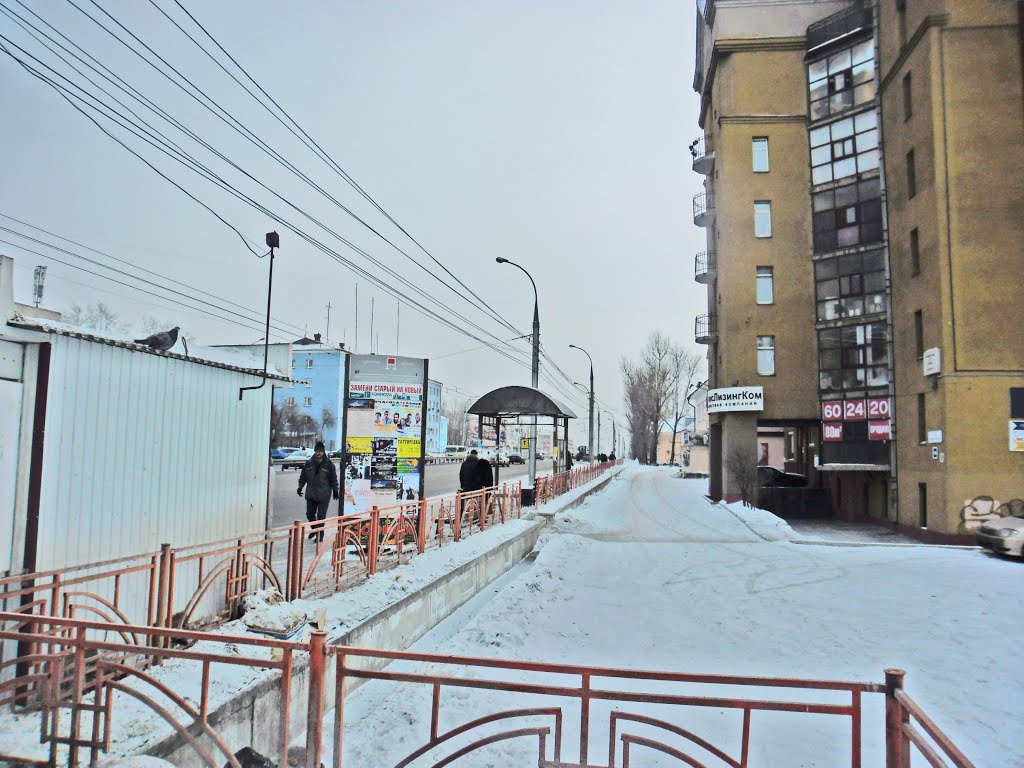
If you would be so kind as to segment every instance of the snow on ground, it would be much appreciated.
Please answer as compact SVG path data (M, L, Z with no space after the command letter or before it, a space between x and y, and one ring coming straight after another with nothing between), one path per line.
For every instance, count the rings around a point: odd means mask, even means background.
M883 682L886 666L907 670L907 691L978 766L1024 766L1024 739L1019 725L1024 673L1016 654L1024 625L1021 610L1023 565L976 550L921 546L824 546L791 542L786 526L764 511L709 503L704 496L706 481L677 479L671 472L632 466L602 492L557 520L554 532L545 536L535 563L452 633L435 633L414 646L417 651L507 659L686 672ZM346 702L345 765L391 766L428 739L431 691L421 684L375 681L354 692ZM752 717L750 767L849 765L850 721L840 716L755 712ZM738 758L739 714L713 709L621 704L618 709L656 714L710 738ZM566 702L472 689L444 689L440 713L441 731L497 710L515 706L543 706ZM864 694L864 766L883 765L883 696ZM522 739L494 745L459 762L460 767L526 765L532 750ZM695 686L706 695L849 703L831 692L798 692ZM594 705L590 761L607 765L607 705ZM566 704L566 761L577 760L578 708ZM512 679L531 676L477 668L463 676ZM642 765L679 765L648 751ZM409 661L391 665L392 669L424 669ZM710 765L724 765L695 750ZM639 684L619 683L618 690L632 689ZM433 664L430 672L454 671Z
M266 607L266 594L253 602L256 615L249 618L264 628L275 628L278 622L290 624L300 615L315 617L326 608L326 627L332 637L349 630L462 565L538 524L532 511L521 519L514 519L428 551L395 568L381 572L357 586L322 599L293 601ZM116 694L117 703L112 721L112 749L108 756L128 755L142 751L161 741L172 732L170 727L143 704L122 694ZM0 712L0 752L46 759L48 745L39 744L39 713L15 715L4 707ZM210 705L211 710L276 672L228 664L216 664L211 668ZM197 664L178 660L170 660L149 672L197 708L201 699L201 670ZM245 656L270 660L270 649L202 640L190 649L199 652ZM578 497L603 477L537 508L540 513L554 510ZM213 634L246 636L245 617L224 625ZM134 684L166 706L168 701L147 684ZM311 628L307 626L290 639L297 642L308 641ZM116 633L111 633L110 640L116 640Z

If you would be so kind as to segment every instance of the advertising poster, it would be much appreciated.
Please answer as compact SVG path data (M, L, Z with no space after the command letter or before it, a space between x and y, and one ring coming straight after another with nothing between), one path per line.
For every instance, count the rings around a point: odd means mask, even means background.
M349 355L348 360L345 430L344 505L343 514L369 511L374 507L390 507L402 501L417 501L422 495L425 437L425 402L427 375L427 361L423 359L374 355Z

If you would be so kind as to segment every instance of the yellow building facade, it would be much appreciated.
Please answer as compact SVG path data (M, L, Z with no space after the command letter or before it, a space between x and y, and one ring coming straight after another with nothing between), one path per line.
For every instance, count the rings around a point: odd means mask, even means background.
M1021 26L1015 4L989 0L872 3L846 0L751 4L742 0L710 0L698 14L698 48L694 87L701 97L701 136L691 148L694 170L703 176L705 191L694 200L694 220L707 231L707 249L695 258L695 278L708 286L708 313L697 320L696 339L707 344L711 391L758 387L764 396L756 405L710 413L711 496L732 499L739 492L729 457L756 453L759 427L784 430L784 469L807 474L811 486L828 490L833 514L847 518L874 516L906 528L945 536L969 533L962 509L980 495L1003 501L1024 496L1024 453L1009 451L1010 409L1011 390L1024 387L1024 335L1016 327L1024 264L1024 97L1021 74ZM925 351L930 365L939 371L924 375Z

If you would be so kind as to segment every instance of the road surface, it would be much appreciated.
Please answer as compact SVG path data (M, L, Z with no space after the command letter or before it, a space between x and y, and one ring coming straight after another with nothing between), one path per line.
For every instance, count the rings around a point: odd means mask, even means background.
M291 524L296 520L305 521L305 500L296 494L299 470L281 470L276 467L271 476L271 491L273 503L271 527L278 527ZM459 463L427 465L426 474L426 495L430 497L454 493L458 487ZM512 482L525 477L527 473L527 465L514 465L500 468L500 482ZM551 461L538 462L538 474L550 471ZM337 515L337 503L331 503L330 515Z

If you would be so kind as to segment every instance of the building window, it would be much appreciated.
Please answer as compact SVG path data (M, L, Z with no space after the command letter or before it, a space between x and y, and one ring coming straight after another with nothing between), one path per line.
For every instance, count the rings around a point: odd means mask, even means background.
M306 397L304 398L303 403L304 407L312 407L312 397Z
M813 194L813 223L814 253L823 253L848 247L882 240L882 205L879 179L875 178L842 186L832 190Z
M837 114L851 108L871 102L875 97L874 65L873 61L874 53L873 41L867 40L852 47L844 49L826 58L808 64L809 102L812 121Z
M296 402L296 401L295 397L288 397L285 401L286 405L291 406L295 406Z
M812 184L817 185L876 169L880 166L877 112L872 110L812 130L809 135L811 148Z
M308 379L304 381L304 386L308 388L312 388L313 385L312 380Z
M818 321L825 321L882 313L887 310L887 296L885 290L885 278L883 254L881 249L819 260L814 263Z
M768 138L764 137L756 137L752 139L752 154L753 172L758 173L765 173L769 172L769 151Z
M291 361L291 367L293 370L296 366L296 362L294 358Z
M773 267L756 267L756 300L758 304L766 305L774 303L773 282Z
M918 498L919 520L919 526L924 529L928 527L927 504L927 484L923 482L918 482Z
M888 331L885 322L880 322L825 329L818 331L820 389L822 393L850 391L873 387L887 386L889 381Z
M912 73L907 73L903 79L903 97L904 119L906 121L910 119L912 115Z
M898 16L898 29L901 48L905 46L907 42L906 0L896 0L896 8Z
M908 198L913 198L916 194L916 176L915 155L914 150L910 150L906 156L906 168L907 182Z
M771 210L771 201L758 201L754 203L754 221L755 237L760 238L770 238L772 235Z
M918 440L920 444L925 444L927 439L927 430L926 409L925 394L920 392L917 396L918 426Z
M912 276L919 276L921 267L920 262L919 239L919 232L917 228L913 228L910 233L910 244L911 270Z
M775 336L757 336L757 366L758 374L768 376L775 375Z
M923 359L924 347L924 339L923 316L922 310L916 310L914 314L915 354L918 359Z
M307 358L305 362L305 366L308 370L309 369L313 368L313 359L311 358Z

